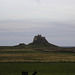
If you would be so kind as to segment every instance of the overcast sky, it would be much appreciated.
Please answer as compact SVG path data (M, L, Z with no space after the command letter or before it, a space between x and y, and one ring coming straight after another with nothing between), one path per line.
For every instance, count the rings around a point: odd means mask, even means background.
M0 46L6 46L10 45L11 46L21 43L29 44L28 43L32 42L34 36L40 34L46 37L46 38L50 43L60 46L75 46L75 0L0 0Z

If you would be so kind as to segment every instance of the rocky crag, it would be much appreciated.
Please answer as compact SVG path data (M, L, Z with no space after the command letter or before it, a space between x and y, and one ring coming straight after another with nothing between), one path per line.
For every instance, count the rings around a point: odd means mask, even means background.
M28 45L39 47L52 47L50 48L55 47L59 47L57 46L52 44L47 41L46 38L41 35L38 34L38 35L33 38L33 42Z

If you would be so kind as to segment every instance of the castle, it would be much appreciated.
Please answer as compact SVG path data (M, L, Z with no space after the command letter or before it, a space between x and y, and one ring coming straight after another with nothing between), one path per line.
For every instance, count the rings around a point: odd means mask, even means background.
M45 37L42 36L38 34L38 35L33 38L33 42L39 40L39 39L42 40L42 39L45 40Z
M52 48L56 47L58 47L50 43L46 40L46 38L41 35L37 34L39 35L34 36L33 41L34 42L32 42L27 45L23 44L25 43L20 43L18 46L21 48L25 48L26 46L35 47L49 47L51 48L54 47Z

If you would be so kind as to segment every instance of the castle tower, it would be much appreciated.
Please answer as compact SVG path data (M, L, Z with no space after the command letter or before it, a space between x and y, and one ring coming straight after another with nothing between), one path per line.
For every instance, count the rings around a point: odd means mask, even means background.
M46 38L42 36L38 34L38 35L33 38L33 42L39 40L40 39L41 40Z

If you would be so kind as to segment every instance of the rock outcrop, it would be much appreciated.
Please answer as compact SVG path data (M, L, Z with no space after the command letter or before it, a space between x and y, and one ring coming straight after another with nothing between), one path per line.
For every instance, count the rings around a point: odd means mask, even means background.
M50 43L46 40L46 38L41 35L38 34L38 35L33 38L33 42L28 45L33 45L39 47L39 46L42 47L58 47Z

